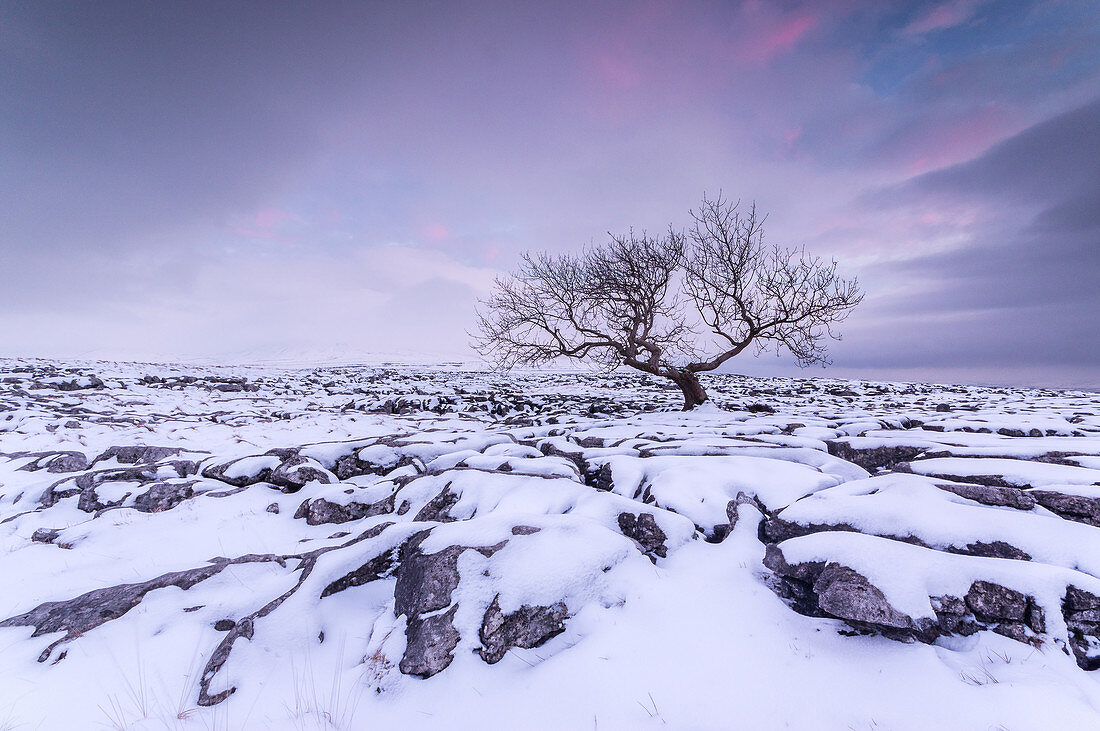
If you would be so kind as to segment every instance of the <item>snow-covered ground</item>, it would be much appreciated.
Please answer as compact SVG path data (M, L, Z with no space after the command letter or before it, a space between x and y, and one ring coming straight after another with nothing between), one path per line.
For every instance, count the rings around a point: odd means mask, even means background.
M715 404L681 413L678 393L645 376L572 372L489 374L456 367L279 369L0 360L0 729L474 728L479 729L1031 729L1100 728L1100 393L720 376L707 379Z

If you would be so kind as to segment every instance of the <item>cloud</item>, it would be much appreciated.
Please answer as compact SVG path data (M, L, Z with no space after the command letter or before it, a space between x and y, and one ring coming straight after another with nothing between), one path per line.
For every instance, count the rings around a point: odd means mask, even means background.
M955 0L951 2L946 2L927 9L921 13L902 29L902 35L921 35L934 31L955 27L971 19L980 4L980 0Z
M819 19L816 13L808 10L800 10L781 17L756 37L750 37L739 45L739 55L747 60L759 62L766 62L795 48L803 38L817 27Z
M208 358L221 356L239 359L263 358L286 352L335 354L355 358L385 351L445 356L466 355L466 329L478 297L487 293L496 271L463 264L443 252L406 247L386 247L332 255L284 251L271 255L218 255L193 263L189 277L183 283L168 270L151 275L138 258L113 262L112 279L99 279L99 287L144 278L156 285L107 299L88 297L81 307L67 306L53 312L37 306L11 310L0 321L0 355L27 355L26 335L40 333L34 355L41 357Z
M957 244L928 254L918 252L868 268L864 279L889 283L916 282L919 286L882 295L863 316L868 333L904 328L905 338L880 340L879 346L859 346L848 353L849 362L895 367L957 364L995 369L1023 365L1071 365L1079 369L1079 379L1096 383L1100 378L1100 341L1092 334L1100 304L1097 276L1100 271L1100 104L1099 100L1023 131L971 161L923 175L876 195L875 204L885 213L952 211L967 205L984 213L957 224Z
M1090 189L1100 168L1100 98L1081 107L1034 126L997 145L976 160L928 174L909 183L902 188L902 192L949 197L959 195L976 195L985 198L1007 196L1014 203L1039 204L1068 196L1072 197Z
M329 342L390 351L420 331L424 347L459 348L475 296L524 249L571 250L630 226L655 230L679 223L704 190L760 202L775 242L807 245L862 275L873 295L849 324L851 336L833 349L837 360L899 368L940 347L901 315L936 317L962 368L981 360L962 334L959 312L986 312L990 343L1004 292L1024 292L1037 307L1057 307L1058 283L1096 269L1088 254L1095 200L1086 178L1088 156L1054 138L1032 143L1020 132L1100 94L1100 37L1095 10L1083 5L1000 0L895 4L864 0L771 3L758 0L685 6L669 1L521 4L475 0L474 4L338 3L272 6L261 14L238 4L200 1L199 5L4 5L0 17L0 259L9 275L0 291L0 334L10 352L172 355L190 348L230 354ZM1040 255L1045 247L1079 263L1075 272ZM1009 136L1024 151L992 155Z

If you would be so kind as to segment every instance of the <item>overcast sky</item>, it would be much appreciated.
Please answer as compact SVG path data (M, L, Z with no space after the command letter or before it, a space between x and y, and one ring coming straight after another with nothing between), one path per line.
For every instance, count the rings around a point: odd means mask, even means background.
M746 2L413 3L46 2L0 2L0 355L143 359L409 355L424 358L464 357L475 302L525 249L573 250L623 228L681 226L705 190L752 201L769 213L767 238L839 259L869 294L831 350L835 365L824 375L1100 386L1100 4L1090 0ZM731 363L737 372L791 373L788 360L744 355Z

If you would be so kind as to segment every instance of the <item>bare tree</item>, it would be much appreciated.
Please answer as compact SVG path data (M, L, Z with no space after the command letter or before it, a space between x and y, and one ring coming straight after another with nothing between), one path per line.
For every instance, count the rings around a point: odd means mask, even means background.
M593 361L609 369L624 365L671 380L683 391L685 411L704 403L708 397L696 374L711 371L754 344L757 349L789 350L801 366L826 362L825 337L840 338L833 329L863 298L856 281L839 277L835 261L827 264L800 251L763 245L763 217L758 217L754 206L742 217L737 205L720 197L710 200L705 197L686 236L671 228L660 238L632 232L611 238L607 244L588 248L578 256L527 252L513 275L497 279L493 293L481 303L473 346L500 368L542 364L561 357Z

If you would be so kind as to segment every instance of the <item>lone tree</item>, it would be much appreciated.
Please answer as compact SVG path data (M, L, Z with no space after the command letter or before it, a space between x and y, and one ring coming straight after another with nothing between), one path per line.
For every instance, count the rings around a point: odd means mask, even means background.
M754 344L758 353L770 347L793 354L800 366L827 362L825 337L840 339L834 329L864 297L856 281L839 277L835 260L827 263L800 250L764 245L762 218L753 204L742 216L737 205L718 196L690 212L692 223L685 235L671 228L659 238L642 234L611 235L608 243L588 248L579 255L555 255L528 251L512 276L497 279L490 297L480 303L474 348L500 368L543 364L559 357L587 360L611 369L624 365L671 380L683 391L685 411L697 407L709 398L696 374L713 370Z

